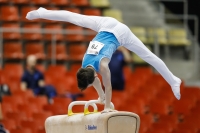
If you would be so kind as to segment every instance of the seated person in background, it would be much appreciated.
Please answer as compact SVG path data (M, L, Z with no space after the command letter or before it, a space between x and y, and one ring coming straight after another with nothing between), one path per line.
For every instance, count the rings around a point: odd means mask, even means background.
M113 90L124 90L125 81L123 72L123 68L127 62L128 63L131 62L131 57L129 51L127 50L123 47L119 47L112 56L111 60L109 64L109 66L111 74L111 83Z
M32 89L35 95L46 95L49 99L49 100L54 97L56 96L56 92L54 88L53 87L49 85L45 85L44 78L43 74L39 71L36 68L36 62L37 60L35 56L31 55L27 57L27 69L25 70L23 75L21 79L21 88L22 90L26 90L27 88Z

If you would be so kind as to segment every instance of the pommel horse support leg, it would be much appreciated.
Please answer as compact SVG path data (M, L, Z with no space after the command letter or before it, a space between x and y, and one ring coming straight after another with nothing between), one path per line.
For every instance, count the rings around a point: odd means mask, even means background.
M62 115L52 116L46 119L45 123L45 127L46 133L138 133L139 131L140 123L140 119L138 115L130 112L122 112L122 111L106 113L101 114L100 112L97 112L97 107L95 103L96 102L97 104L97 100L92 100L90 101L79 101L73 102L69 105L68 110L68 115ZM72 107L75 105L81 105L85 105L84 109L84 113L82 113L74 114L72 111ZM90 112L88 111L88 107L89 105L93 106L94 110L94 112Z

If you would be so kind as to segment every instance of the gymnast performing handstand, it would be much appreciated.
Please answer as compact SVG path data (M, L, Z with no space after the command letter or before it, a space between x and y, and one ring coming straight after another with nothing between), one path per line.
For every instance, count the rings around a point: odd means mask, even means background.
M105 104L104 109L102 112L103 113L116 111L110 108L110 105L112 94L110 71L108 65L113 53L114 53L119 46L122 46L135 53L141 58L148 63L154 67L163 77L169 84L176 98L179 100L181 96L180 93L180 88L181 80L173 74L167 67L164 62L149 50L130 30L127 26L113 18L110 17L92 16L83 15L63 10L48 10L44 8L40 8L37 10L31 11L27 14L26 18L30 20L41 18L43 19L68 22L82 27L88 28L97 32L97 35L91 41L85 54L82 63L82 68L79 69L77 73L78 88L82 91L88 87L92 85L96 90L99 96L99 101ZM105 95L103 90L99 79L96 73L99 73L102 77L103 84L105 88Z

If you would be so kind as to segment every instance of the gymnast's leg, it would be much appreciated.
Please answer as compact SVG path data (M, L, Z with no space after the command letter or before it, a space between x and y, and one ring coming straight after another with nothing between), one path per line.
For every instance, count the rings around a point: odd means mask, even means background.
M145 61L153 66L163 77L170 85L175 96L178 100L179 100L181 96L180 93L180 87L181 81L178 77L174 76L171 72L167 67L164 62L149 50L135 35L130 32L128 35L131 37L126 40L129 40L129 43L122 45L131 51L135 53Z
M79 14L68 11L62 10L48 10L44 8L39 8L38 10L34 10L29 12L26 17L27 19L31 20L40 18L49 20L62 21L71 23L82 27L89 28L95 31L98 31L100 25L101 25L103 17L104 19L105 17L94 16L90 16L84 15Z

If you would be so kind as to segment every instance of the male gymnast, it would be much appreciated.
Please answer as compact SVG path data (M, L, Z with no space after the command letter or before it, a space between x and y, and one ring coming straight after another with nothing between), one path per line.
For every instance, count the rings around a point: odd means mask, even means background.
M180 93L180 87L181 81L178 77L174 76L170 70L167 67L164 62L149 50L131 31L127 26L113 18L110 17L92 16L83 15L63 10L48 10L44 8L39 8L38 10L34 10L29 12L26 17L27 19L31 20L40 18L49 20L62 21L67 22L83 27L88 28L97 32L97 34L94 38L90 43L82 61L82 68L79 69L77 73L78 88L82 91L88 87L92 85L96 90L99 96L99 101L105 104L102 113L111 112L115 111L110 108L110 104L112 95L111 79L110 72L108 65L113 53L114 53L119 46L122 46L135 53L141 58L145 61L153 66L163 77L169 84L176 98L179 100L181 96ZM99 73L102 77L103 84L105 88L105 95L103 90L99 79L96 73Z

